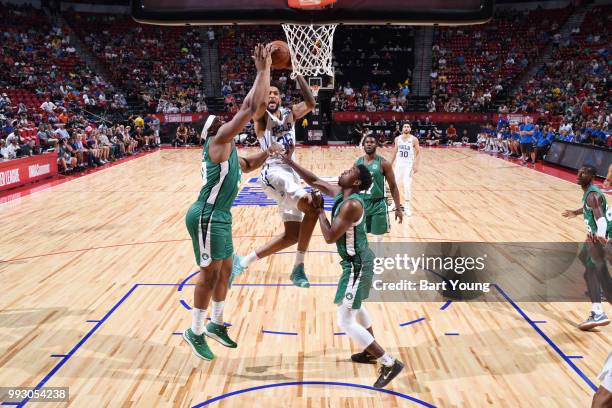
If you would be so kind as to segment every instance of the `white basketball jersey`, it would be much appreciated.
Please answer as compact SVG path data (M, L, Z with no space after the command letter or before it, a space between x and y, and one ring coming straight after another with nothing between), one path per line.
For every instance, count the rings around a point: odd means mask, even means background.
M396 140L397 149L396 162L396 166L403 167L411 167L414 162L414 149L413 140L414 136L410 135L407 140L403 140L403 136L399 136Z
M295 122L291 109L279 108L281 118L279 118L267 111L267 117L266 128L263 136L260 140L260 144L263 151L267 150L274 142L286 148L291 144L295 145L296 141L295 136ZM281 159L275 157L271 157L266 160L266 164L271 165L281 165L286 166Z

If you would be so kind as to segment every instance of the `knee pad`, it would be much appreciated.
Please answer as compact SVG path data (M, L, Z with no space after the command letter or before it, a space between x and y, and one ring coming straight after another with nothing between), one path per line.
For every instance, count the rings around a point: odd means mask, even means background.
M338 323L341 329L345 331L348 335L364 349L373 343L375 339L365 328L358 324L356 318L358 310L350 309L344 305L340 305L337 312L338 318Z

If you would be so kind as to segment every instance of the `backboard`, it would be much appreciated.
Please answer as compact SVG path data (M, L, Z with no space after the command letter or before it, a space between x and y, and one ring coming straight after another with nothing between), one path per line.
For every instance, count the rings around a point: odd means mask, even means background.
M181 24L204 25L239 24L276 24L281 23L304 24L411 24L417 25L448 24L452 25L481 23L490 19L493 13L494 1L490 0L132 0L132 14L136 21L157 24Z

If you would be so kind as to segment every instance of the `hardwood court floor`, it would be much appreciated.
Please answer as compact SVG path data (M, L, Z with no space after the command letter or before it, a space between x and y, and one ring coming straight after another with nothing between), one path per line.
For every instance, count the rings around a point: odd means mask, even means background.
M279 254L254 264L228 295L225 317L240 348L228 350L215 343L211 345L218 358L208 363L194 357L179 335L190 323L191 286L178 286L196 269L184 222L185 212L199 192L199 150L163 150L4 204L0 206L0 283L0 386L70 386L70 403L48 403L44 407L190 407L223 395L232 394L209 404L215 407L405 407L425 403L440 407L589 407L597 374L612 345L610 325L597 332L583 333L573 327L590 312L587 303L526 303L514 305L506 301L486 303L368 303L378 341L407 364L406 371L391 384L392 394L355 387L373 384L377 374L374 367L353 364L347 359L358 348L336 327L333 285L314 286L307 290L286 286L294 255ZM423 164L413 183L414 215L408 224L394 225L389 241L575 241L584 238L583 220L563 220L561 210L580 206L581 190L572 183L466 149L424 149ZM233 209L236 252L243 254L260 245L279 230L281 223L274 206L241 205ZM300 162L322 176L335 176L352 163L361 152L353 148L297 149ZM324 243L317 226L305 264L312 283L335 284L339 271L334 247ZM264 388L268 385L312 381L344 384L293 384ZM256 173L244 175L245 187ZM238 394L230 393L255 387L265 387Z

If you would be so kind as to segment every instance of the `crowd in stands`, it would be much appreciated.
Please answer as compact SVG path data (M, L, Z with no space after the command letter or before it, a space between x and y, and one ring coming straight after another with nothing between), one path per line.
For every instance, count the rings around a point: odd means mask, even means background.
M523 123L511 121L504 115L500 115L497 125L488 124L481 129L478 135L477 142L480 150L490 153L499 153L507 156L521 158L522 161L534 163L544 156L554 141L563 141L612 148L612 133L609 125L605 130L598 127L589 127L573 129L571 124L564 123L557 129L551 125L542 117L534 124L531 116L525 116ZM612 119L612 114L608 113L608 120Z
M500 11L488 24L480 25L436 28L432 53L431 87L432 95L428 111L463 112L476 112L487 111L492 108L492 102L498 94L509 91L516 79L529 66L572 13L571 6L561 9L545 10L540 8L529 11Z
M605 134L610 135L612 105L610 85L610 66L612 35L610 28L612 21L612 6L593 8L585 17L581 26L573 30L568 38L557 37L551 61L543 66L532 79L517 89L511 104L513 112L534 112L542 114L562 117L560 132L564 140L582 143L586 141L605 141Z
M66 16L69 23L110 73L113 80L133 95L138 97L148 111L171 113L203 112L208 110L205 101L201 57L200 28L145 25L134 22L130 16L83 13L71 13Z
M82 109L97 112L113 109L121 110L125 108L125 99L109 84L89 68L79 56L70 40L70 36L65 29L52 25L43 12L30 6L9 6L0 4L0 10L3 17L0 21L0 33L2 37L2 52L0 56L0 89L19 104L20 111L43 116L37 120L60 121L59 113L63 112L67 116ZM44 111L40 113L40 107L43 102L51 102L54 107L53 112Z

